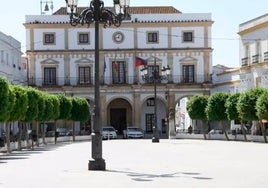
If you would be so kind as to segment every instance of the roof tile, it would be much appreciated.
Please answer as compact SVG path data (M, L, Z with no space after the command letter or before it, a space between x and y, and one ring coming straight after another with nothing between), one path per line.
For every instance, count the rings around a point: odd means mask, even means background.
M174 14L183 13L171 6L147 6L145 7L130 7L129 10L129 14ZM61 8L54 12L53 14L56 15L63 15L67 14L66 9L65 7L61 7ZM80 12L86 8L89 8L87 7L78 7L78 12ZM108 9L113 9L113 7L105 7Z

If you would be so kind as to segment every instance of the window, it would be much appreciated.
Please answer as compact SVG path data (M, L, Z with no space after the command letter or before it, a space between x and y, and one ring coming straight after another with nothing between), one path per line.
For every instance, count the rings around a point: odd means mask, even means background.
M4 50L1 50L1 62L4 62Z
M153 126L155 122L155 118L154 114L146 114L145 116L146 120L145 118L146 128L146 133L152 133L153 131Z
M55 44L55 34L53 33L45 33L44 36L44 44Z
M183 42L193 42L193 32L183 32Z
M89 33L79 33L78 36L78 43L81 44L89 44Z
M156 32L150 32L148 33L147 34L147 42L150 43L158 43L158 33Z
M183 82L186 83L193 83L194 81L194 65L183 65Z
M91 71L90 67L79 67L79 77L78 84L91 84Z
M9 54L7 52L6 57L6 62L8 66L9 64Z
M112 81L113 79L113 84L122 84L126 83L126 66L125 61L113 61L112 64L112 77L113 75Z
M56 85L56 68L54 67L46 67L48 68L44 68L44 85Z
M155 102L154 98L149 98L146 103L147 103L147 106L155 106Z

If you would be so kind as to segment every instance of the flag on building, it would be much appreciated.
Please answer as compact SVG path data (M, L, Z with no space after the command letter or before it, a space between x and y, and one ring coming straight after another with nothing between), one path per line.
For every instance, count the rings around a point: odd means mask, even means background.
M137 57L135 57L135 65L136 67L141 66L143 66L147 65L147 61L141 58Z

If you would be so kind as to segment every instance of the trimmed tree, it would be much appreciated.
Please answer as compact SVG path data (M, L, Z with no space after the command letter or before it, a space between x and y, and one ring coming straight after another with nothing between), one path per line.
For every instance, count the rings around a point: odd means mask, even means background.
M49 95L49 96L51 99L53 107L51 110L53 111L53 113L50 120L53 120L55 121L54 130L55 134L54 137L54 141L56 145L57 139L56 131L57 127L57 121L54 120L56 120L59 118L60 114L60 102L57 96L52 94L53 95Z
M248 121L253 121L253 126L254 126L258 123L255 121L259 120L259 117L257 116L256 103L258 99L265 91L265 89L261 88L253 88L244 93L241 94L238 101L237 105L237 109L239 114L240 119ZM262 131L263 133L263 129L261 129Z
M264 123L264 119L266 123L268 119L268 92L266 89L265 92L262 94L260 96L257 100L256 105L256 107L258 119L262 120L262 130L265 142L267 143L266 133L266 129Z
M89 104L85 98L75 97L73 97L72 100L72 107L70 119L74 121L77 121L84 122L88 121L89 117L90 117ZM73 125L73 140L75 140L74 133L75 133L74 124Z
M71 114L72 106L72 102L71 98L64 96L66 95L60 94L58 95L57 96L57 97L59 101L59 115L57 119L58 120L66 120L70 118ZM56 139L55 140L56 142Z
M29 123L30 123L36 120L38 116L38 111L39 111L38 107L38 103L39 97L38 98L39 92L39 91L33 88L29 87L27 89L27 97L29 102L28 103L28 107L25 115L24 122L26 122L26 126L27 128L26 132L27 148L30 148L29 138L28 131L29 127Z
M229 140L229 138L226 131L225 125L223 125L222 121L227 120L228 120L228 116L227 118L225 103L229 95L226 93L222 92L218 92L211 95L208 100L208 104L205 111L209 120L212 120L219 121L220 127L222 127L222 129L224 133L227 140Z
M8 109L6 115L6 120L5 118L4 122L6 129L6 135L7 151L9 153L11 153L10 142L11 135L10 128L11 124L10 126L10 121L11 113L13 110L13 109L16 99L15 95L13 91L13 87L10 85L9 84L8 101L9 101L8 104Z
M43 92L39 91L38 92L38 112L36 120L36 145L39 146L39 137L40 133L39 133L41 129L40 125L40 121L41 123L45 118L45 94Z
M26 90L23 87L15 85L12 86L10 85L13 89L13 92L15 96L15 102L11 112L12 116L9 117L9 121L11 122L18 121L23 121L25 117L27 111L28 105L28 99ZM18 150L21 150L21 143L22 131L22 127L20 123L18 126L19 129L19 133L17 138L18 144Z
M205 111L207 104L208 100L208 96L202 95L194 95L196 96L192 96L187 103L187 104L186 108L189 115L191 119L196 120L201 120L202 122L202 132L205 140L206 138L206 128L207 116Z
M242 132L244 136L245 141L247 141L246 133L244 128L243 121L239 118L239 114L237 110L237 105L240 95L240 93L234 93L236 94L231 94L226 101L225 105L226 109L226 113L229 120L240 120L241 128Z

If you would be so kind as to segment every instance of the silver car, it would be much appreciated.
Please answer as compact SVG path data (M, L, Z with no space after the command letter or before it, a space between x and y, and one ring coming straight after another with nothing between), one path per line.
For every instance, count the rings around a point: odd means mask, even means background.
M115 127L109 126L107 127L103 127L102 130L102 138L105 139L116 139L117 137L117 131L113 128Z
M143 130L137 127L129 127L125 130L123 130L123 137L126 138L144 138L144 134Z

